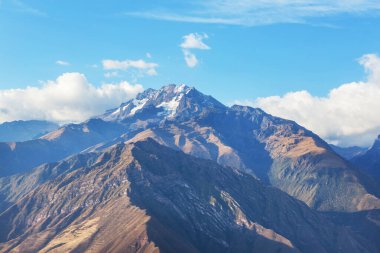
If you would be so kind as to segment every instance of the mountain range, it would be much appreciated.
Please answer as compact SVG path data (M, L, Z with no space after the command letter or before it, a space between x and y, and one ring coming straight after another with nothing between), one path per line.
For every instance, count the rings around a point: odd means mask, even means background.
M347 160L350 160L357 156L364 154L368 149L369 148L356 146L346 147L342 147L331 144L330 143L331 148L338 154Z
M363 160L370 161L366 156L378 157L378 140L370 150L349 160L338 153L320 137L294 122L273 116L257 108L236 105L228 107L192 87L184 85L167 85L158 90L148 89L120 106L79 124L69 124L35 139L22 142L0 142L0 252L239 252L380 252L380 213L380 185L375 176L377 163L364 164Z
M7 122L0 124L0 142L18 142L25 141L37 138L47 133L59 128L59 126L52 122L37 120L30 120L28 121L17 121Z

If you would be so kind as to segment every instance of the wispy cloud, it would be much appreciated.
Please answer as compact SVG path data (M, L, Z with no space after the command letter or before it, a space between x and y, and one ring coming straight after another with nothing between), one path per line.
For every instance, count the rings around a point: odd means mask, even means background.
M144 18L172 21L198 23L207 23L250 26L272 24L277 23L304 23L309 22L310 18L331 16L341 14L358 15L372 13L380 14L380 2L377 0L338 0L334 1L326 0L263 0L256 1L250 0L197 0L181 8L177 8L175 12L171 11L168 5L165 10L165 6L160 6L160 10L150 10L142 12L134 12L126 13L126 15Z
M92 68L96 68L95 69L99 67L97 64L90 64L86 65L86 67Z
M19 0L1 0L0 3L0 8L5 9L7 9L11 11L22 13L33 15L35 16L46 17L47 15L46 13L38 9L27 4L23 1Z
M109 78L118 77L119 75L120 74L116 71L111 71L113 72L106 72L104 75L105 78Z
M218 24L222 24L237 25L241 24L241 20L239 19L212 18L212 17L191 16L191 13L185 14L173 13L165 11L161 11L151 10L152 11L138 12L131 12L125 13L126 15L135 17L160 20L173 21L189 23L195 23Z
M192 49L207 50L211 49L208 45L203 42L203 40L208 38L207 34L190 33L190 34L183 36L183 42L179 45L182 49L184 56L185 61L188 67L193 68L197 66L198 62L198 60L195 54L191 52Z
M145 74L150 76L157 75L157 70L155 69L159 66L157 65L159 64L151 62L147 62L141 59L139 60L125 60L119 61L121 60L114 60L108 59L102 61L103 68L106 70L123 70L125 71L131 69L136 69L142 73L140 74Z
M189 68L193 68L197 66L198 62L198 60L196 56L188 50L183 50L184 56L185 61L187 65Z
M56 63L58 65L64 66L68 66L71 64L69 62L61 60L57 60Z

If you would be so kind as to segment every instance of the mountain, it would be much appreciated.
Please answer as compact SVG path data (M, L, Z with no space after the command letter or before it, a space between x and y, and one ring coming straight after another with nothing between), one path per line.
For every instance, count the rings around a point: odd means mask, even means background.
M110 122L118 122L128 127L129 131L139 131L159 124L166 121L183 121L192 118L197 118L212 112L222 112L228 109L227 107L212 97L203 94L196 90L195 88L184 85L167 85L158 90L148 89L142 93L138 94L136 98L121 105L120 107L109 110L104 114L95 118Z
M329 144L332 149L338 154L344 158L348 160L352 159L354 157L365 153L368 149L369 148L357 147L359 146L346 147L342 147L331 144Z
M374 178L380 182L380 134L372 146L368 151L364 153L354 157L351 161L360 168L362 168L365 172L366 173Z
M72 124L64 126L37 139L23 142L18 142L0 143L0 176L7 176L28 171L35 167L44 163L58 161L68 156L85 150L85 149L94 145L101 144L119 136L125 131L125 128L117 123L107 122L100 120L92 119L80 124Z
M37 187L47 181L54 179L65 172L68 172L74 169L83 166L89 166L94 163L94 159L98 159L96 153L90 152L85 152L87 153L78 154L58 162L50 163L46 163L37 167L28 173L18 174L7 177L0 177L0 214L28 194Z
M292 121L286 120L272 116L259 109L240 106L227 107L210 97L202 94L192 87L171 85L158 90L148 90L135 99L99 117L104 120L122 123L129 129L134 129L123 136L125 140L131 139L136 141L142 138L151 137L160 143L198 157L214 160L223 165L233 167L252 174L265 183L272 185L303 201L315 209L327 211L353 211L380 208L379 195L379 186L369 178L364 175L332 150L329 145L316 135ZM167 105L171 105L169 110Z
M137 142L119 143L100 151L77 155L55 164L42 166L18 179L13 175L13 182L30 182L33 187L24 191L10 207L0 214L0 252L7 252L267 252L308 252L312 253L345 252L378 252L380 248L376 241L370 241L356 233L348 227L336 225L323 215L275 188L264 185L249 174L233 169L228 169L210 160L199 159L160 145L151 139Z
M380 186L332 150L330 146L315 134L291 121L272 116L259 109L241 106L227 107L211 97L203 94L192 87L169 85L157 90L149 89L120 106L81 124L65 126L38 139L30 142L0 144L0 175L7 176L29 171L33 168L46 162L58 161L72 154L101 150L119 142L138 141L150 137L162 144L200 158L213 160L224 166L251 174L265 184L274 186L305 203L316 210L327 211L343 211L350 212L380 208Z
M380 210L378 209L376 210L372 210L357 212L349 213L343 212L327 213L323 213L327 217L339 226L343 226L347 228L351 228L355 230L355 232L359 234L371 242L380 242ZM380 252L378 248L375 252Z
M19 121L7 122L0 124L0 142L17 142L30 140L41 136L58 128L59 126L54 123L46 121L31 120L29 121Z

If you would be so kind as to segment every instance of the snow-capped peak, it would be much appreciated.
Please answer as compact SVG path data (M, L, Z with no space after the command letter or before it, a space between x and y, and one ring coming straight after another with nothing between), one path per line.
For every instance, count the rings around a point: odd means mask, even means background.
M141 93L136 96L136 98L129 101L123 104L118 108L109 111L105 114L100 117L107 121L119 121L127 118L132 117L137 113L145 108L150 107L154 107L158 109L157 116L174 117L176 113L181 101L184 96L190 92L194 88L184 85L186 84L176 85L173 84L165 86L158 90L148 89Z
M192 117L206 113L211 110L225 109L225 106L210 96L204 95L192 87L186 86L185 84L177 85L172 84L163 87L157 90L153 89L147 89L143 92L137 95L136 98L129 101L123 104L119 107L108 111L103 115L98 118L108 121L112 121L125 122L131 119L136 119L149 118L149 120L158 121L165 119L171 119L179 117L184 118Z

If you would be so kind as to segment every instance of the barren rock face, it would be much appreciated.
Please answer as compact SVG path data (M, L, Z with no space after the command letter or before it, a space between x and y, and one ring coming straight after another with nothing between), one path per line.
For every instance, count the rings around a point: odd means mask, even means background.
M148 139L137 143L115 145L104 151L71 158L55 165L40 167L21 180L29 182L38 175L45 175L32 192L23 192L23 197L0 215L1 232L0 237L0 251L39 252L250 252L341 252L376 252L376 246L345 227L337 226L317 212L310 209L301 202L274 188L265 186L250 175L235 169L227 169L212 161L195 158L173 150Z

